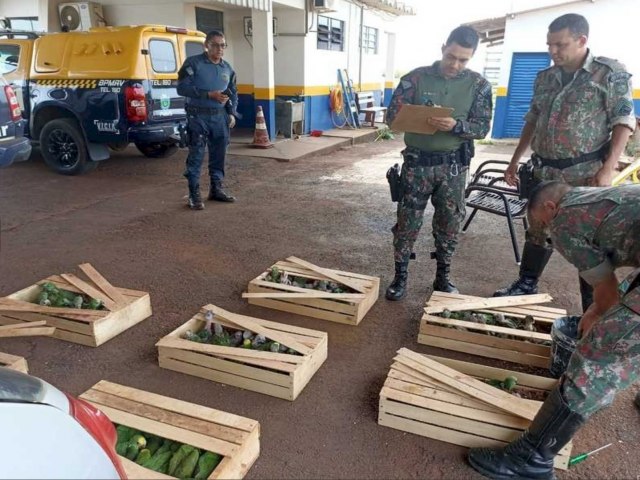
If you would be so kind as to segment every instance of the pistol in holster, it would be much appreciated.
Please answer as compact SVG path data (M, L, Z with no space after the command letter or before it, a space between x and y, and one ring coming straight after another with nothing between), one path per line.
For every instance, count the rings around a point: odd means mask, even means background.
M401 190L401 170L399 164L395 163L387 172L386 176L389 183L390 190L392 202L398 202L401 198L402 193Z
M529 161L519 167L518 171L519 185L519 199L528 199L532 192L539 183L534 176L534 167L533 163L530 159Z

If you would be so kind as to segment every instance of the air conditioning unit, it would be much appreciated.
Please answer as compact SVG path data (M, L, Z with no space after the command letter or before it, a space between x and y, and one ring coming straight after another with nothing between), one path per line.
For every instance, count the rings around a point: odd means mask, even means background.
M60 23L63 31L84 31L94 27L106 26L103 14L102 5L95 2L74 2L72 3L63 3L59 4L58 9L60 19Z
M327 12L336 11L336 0L312 0L312 7L314 11L321 12Z

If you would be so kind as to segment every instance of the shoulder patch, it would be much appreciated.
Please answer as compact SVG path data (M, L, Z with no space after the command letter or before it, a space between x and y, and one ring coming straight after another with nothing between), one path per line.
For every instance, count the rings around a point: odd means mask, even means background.
M194 71L192 67L193 66L187 66L185 69L186 73L190 76L193 76L195 72Z
M606 57L598 56L599 57L594 57L594 61L600 64L608 67L612 70L616 72L622 72L626 71L625 65L617 60Z

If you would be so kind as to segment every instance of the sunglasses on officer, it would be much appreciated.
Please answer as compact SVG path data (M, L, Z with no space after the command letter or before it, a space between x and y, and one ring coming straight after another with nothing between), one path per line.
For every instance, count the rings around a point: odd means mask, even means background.
M219 48L220 49L225 49L229 46L228 45L227 43L208 42L207 45L208 48L213 49Z

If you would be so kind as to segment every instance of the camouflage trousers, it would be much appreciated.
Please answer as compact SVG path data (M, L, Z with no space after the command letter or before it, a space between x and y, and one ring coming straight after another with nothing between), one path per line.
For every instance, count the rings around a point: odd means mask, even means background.
M620 286L622 296L620 304L612 308L596 323L588 334L578 342L577 347L570 360L562 385L564 397L571 410L587 417L610 404L618 392L625 389L640 379L640 269L638 269Z
M452 175L452 167L448 164L426 167L404 162L401 173L402 195L397 207L397 222L392 230L394 237L394 258L396 262L408 262L423 222L425 208L430 198L435 210L432 223L432 231L435 242L436 258L438 262L449 264L456 247L458 234L466 213L464 198L468 168L460 168L458 175Z
M548 166L534 169L534 177L537 182L552 181L562 181L576 187L583 186L588 186L591 180L602 166L602 160L594 160L563 169L559 169ZM552 248L549 242L549 231L539 223L531 220L526 233L526 241L550 249Z

